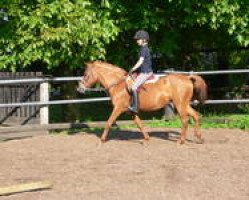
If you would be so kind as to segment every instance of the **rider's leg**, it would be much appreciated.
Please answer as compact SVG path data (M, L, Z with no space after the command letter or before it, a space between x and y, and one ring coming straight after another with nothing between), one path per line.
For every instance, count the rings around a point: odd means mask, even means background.
M132 87L132 102L130 106L128 108L129 110L135 113L138 113L138 106L139 102L138 97L137 89L133 89Z
M135 113L138 113L139 103L138 93L137 90L139 87L141 85L147 80L150 75L151 77L151 74L141 73L140 73L138 77L136 79L131 89L132 89L132 103L130 107L129 105L129 110Z

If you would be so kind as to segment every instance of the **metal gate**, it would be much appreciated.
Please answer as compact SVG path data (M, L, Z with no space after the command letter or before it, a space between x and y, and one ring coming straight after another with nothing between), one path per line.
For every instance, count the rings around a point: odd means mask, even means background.
M40 99L39 95L40 93L39 83L35 83L31 84L31 83L26 84L22 84L8 85L0 85L0 103L13 103L22 102L39 101ZM12 107L0 108L0 125L14 125L35 124L39 124L40 120L39 111L39 106L31 106L23 107L17 106L19 107ZM38 77L42 76L42 72L0 72L0 80L9 80Z

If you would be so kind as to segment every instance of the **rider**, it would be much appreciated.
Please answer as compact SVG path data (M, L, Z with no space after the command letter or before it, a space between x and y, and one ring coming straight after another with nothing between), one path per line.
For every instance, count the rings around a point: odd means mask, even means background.
M139 54L139 58L137 62L134 66L130 71L130 73L131 73L138 70L139 74L132 86L132 104L127 108L131 111L135 113L138 113L138 105L139 107L138 95L137 90L141 84L142 85L153 73L152 67L152 63L150 51L148 47L149 36L148 32L147 32L143 30L138 30L135 34L134 38L139 46L141 46Z

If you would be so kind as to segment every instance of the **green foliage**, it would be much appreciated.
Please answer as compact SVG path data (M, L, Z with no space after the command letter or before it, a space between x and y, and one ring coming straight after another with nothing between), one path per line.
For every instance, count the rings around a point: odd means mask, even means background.
M36 63L54 72L73 72L72 67L82 67L84 61L99 59L105 59L112 63L128 68L135 63L137 47L132 39L135 32L139 29L146 29L151 35L150 45L153 51L162 55L161 65L163 70L168 65L183 70L186 65L191 66L187 70L218 69L219 63L210 67L202 66L199 50L205 48L220 49L219 56L225 58L230 68L242 68L248 56L248 51L231 53L232 49L249 46L249 7L248 0L143 0L137 1L129 0L29 0L0 0L0 8L6 12L0 12L0 70L19 70ZM238 86L244 84L246 80L237 76L236 79L232 78L229 83ZM94 120L102 118L93 112L86 119ZM222 106L222 110L231 110L230 106ZM248 122L246 118L242 125L236 124L241 127ZM242 108L248 113L248 105ZM9 21L2 20L8 16Z
M215 30L222 29L226 32L235 40L240 44L244 46L248 46L249 44L249 16L248 9L249 11L249 6L248 2L244 1L236 0L222 0L218 1L211 1L211 3L203 4L203 8L205 12L201 12L197 14L198 18L198 22L201 24L208 24L211 28Z
M44 62L48 68L59 66L62 63L71 67L82 66L83 61L98 59L103 59L105 55L105 45L115 38L118 33L119 29L115 24L115 21L110 17L110 13L107 2L103 0L101 4L87 0L41 0L29 1L7 1L0 3L0 7L5 8L10 20L0 26L0 68L10 68L14 70L19 67L24 67L29 65L36 61Z
M122 66L126 66L131 64L132 59L127 57L128 53L134 55L133 50L135 48L132 44L132 37L135 31L142 28L149 31L152 39L150 43L151 47L154 52L160 52L170 65L175 66L180 65L182 68L189 53L205 48L230 49L241 46L245 47L249 45L249 34L248 15L249 5L246 1L236 0L207 0L191 0L151 0L133 1L113 0L111 5L112 11L112 15L118 22L119 27L122 31L117 40L111 46L109 50L109 58ZM190 60L192 66L200 67L200 57L195 57ZM124 60L120 54L127 58ZM112 55L114 51L116 55ZM162 63L165 67L165 62Z
M245 104L243 105L244 104L240 105L240 109L245 113L248 113L249 116L249 104Z
M154 52L160 52L166 60L170 60L174 66L178 65L182 66L185 62L188 53L204 47L217 48L221 48L242 46L247 47L249 44L249 36L248 15L249 5L246 1L236 0L152 0L130 1L132 0L97 0L95 1L85 0L1 0L0 7L5 9L5 13L0 13L0 19L7 14L10 20L0 23L0 69L11 68L14 70L28 66L36 62L41 63L49 69L57 67L61 64L72 67L81 66L84 61L99 59L107 59L122 66L127 66L135 61L130 57L135 54L135 45L133 44L132 37L135 31L142 28L148 30L151 35L151 47ZM190 60L195 65L200 66L199 57L195 57Z

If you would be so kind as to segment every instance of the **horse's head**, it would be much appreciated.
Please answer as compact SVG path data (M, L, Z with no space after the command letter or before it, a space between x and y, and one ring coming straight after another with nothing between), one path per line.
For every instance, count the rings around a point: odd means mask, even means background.
M110 88L120 82L127 75L126 71L118 67L108 63L100 61L95 61L86 64L86 69L82 79L79 83L79 86L77 90L81 93L84 93L86 89L91 87L96 83L98 82L106 89Z
M86 89L92 87L97 81L98 80L96 72L94 71L94 67L93 67L89 64L87 64L84 74L82 78L79 82L78 86L77 91L81 93L85 93Z

